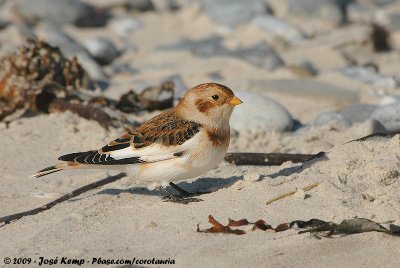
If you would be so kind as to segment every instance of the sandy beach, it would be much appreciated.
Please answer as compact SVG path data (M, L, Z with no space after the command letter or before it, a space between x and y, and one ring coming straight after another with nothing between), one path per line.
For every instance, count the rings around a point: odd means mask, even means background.
M242 235L197 232L212 227L208 220L210 215L224 225L229 219L253 222L262 219L272 227L298 220L318 219L337 223L353 218L365 218L378 223L400 225L400 134L394 134L400 131L400 59L398 55L400 30L395 18L399 15L400 1L361 1L346 4L347 16L345 22L339 7L329 1L321 1L312 8L313 16L307 18L305 7L317 1L306 0L296 1L233 1L230 8L221 8L226 1L152 1L152 6L140 5L151 1L101 1L89 0L87 5L108 13L107 21L101 26L82 26L74 21L61 21L41 14L24 1L6 1L2 3L0 21L7 24L0 30L1 56L9 54L31 34L59 47L54 32L63 33L71 38L61 50L66 57L76 56L97 86L96 94L116 100L131 89L138 92L172 78L175 84L175 102L185 90L198 84L211 81L229 86L245 102L237 107L231 119L231 140L228 152L314 154L323 151L325 156L302 163L286 162L279 166L241 166L223 162L215 169L199 177L179 182L179 186L190 192L210 192L200 196L203 201L186 204L163 202L164 192L149 190L134 178L126 176L117 181L84 193L38 214L0 225L0 265L6 265L5 258L31 258L30 264L9 264L14 267L50 266L50 259L59 259L52 267L64 267L61 258L83 260L82 266L107 266L106 260L168 260L174 264L133 263L133 267L398 267L400 260L398 253L400 238L380 231L325 237L320 234L300 233L296 227L282 232L252 230L252 225L237 227L247 233ZM98 170L63 171L39 179L29 179L30 175L45 167L57 163L57 158L63 154L100 148L125 132L122 126L105 128L94 120L86 119L70 111L49 113L39 113L0 121L0 217L40 207L86 184L120 174L116 171ZM91 53L87 40L106 38L118 52L106 65ZM390 34L382 39L391 47L381 52L376 46L375 22ZM123 114L131 121L142 123L161 111L157 110ZM392 134L359 141L351 141L374 133ZM267 204L269 200L292 191L297 193ZM67 12L59 0L60 10L53 9L53 14ZM104 50L100 56L110 56L110 50ZM125 267L121 264L109 263L109 267ZM257 8L261 2L270 9ZM301 188L317 185L306 192ZM38 1L37 5L45 5L46 1ZM47 25L57 25L56 31Z

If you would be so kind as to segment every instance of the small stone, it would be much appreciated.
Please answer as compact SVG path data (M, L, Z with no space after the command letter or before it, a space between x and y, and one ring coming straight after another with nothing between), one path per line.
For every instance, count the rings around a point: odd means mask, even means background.
M378 121L374 119L369 119L362 123L360 131L360 136L367 136L369 135L378 133L383 134L387 134L388 132L382 124Z
M377 88L382 89L380 88L387 89L393 89L397 87L398 85L397 80L392 77L383 75L375 72L368 68L360 67L348 67L341 69L341 73L352 79L359 81L363 83L369 84Z
M372 202L376 199L374 198L370 195L366 193L363 193L362 195L363 199L369 202Z
M228 49L224 48L222 43L223 41L222 37L218 36L211 36L195 40L187 39L183 39L175 43L159 46L158 49L165 50L173 50L171 51L180 50L188 50L195 55L198 55L208 57L214 55L218 51L222 50L225 53Z
M267 131L276 131L280 132L293 130L293 121L290 114L282 105L275 101L260 94L251 92L240 91L235 93L243 102L237 109L234 109L230 120L232 128L240 132L247 132L256 130Z
M359 103L358 104L354 104L345 108L345 109L340 112L341 115L345 118L351 121L352 123L363 122L370 118L371 114L377 109L376 105L369 104Z
M327 112L320 114L316 117L314 121L314 125L330 125L338 129L342 129L351 127L352 125L351 121L347 119L340 114L335 112Z
M380 105L383 106L400 102L400 96L388 94L384 94L379 102Z
M97 37L98 38L93 38L85 40L83 43L83 45L94 59L99 63L103 65L107 65L111 63L114 59L118 57L120 53L119 52L114 45L109 39Z
M133 17L120 17L122 18L117 18L112 20L110 23L113 30L115 32L119 35L123 37L125 37L142 28L143 26L143 22Z
M261 176L259 174L255 173L246 173L244 176L243 180L251 182L255 182L260 180L261 178Z
M238 58L255 66L264 68L268 70L273 70L284 65L283 61L277 53L266 43L262 42L260 43L248 48L243 48L239 49L226 53L226 55L231 56Z
M253 18L257 15L267 13L269 10L267 5L265 1L261 0L218 0L219 1L211 0L202 0L201 2L204 13L207 15L217 23L220 24L233 27L241 23L247 22Z
M389 132L395 132L400 131L400 102L392 104L383 106L378 108L372 113L371 118L375 119L381 123Z
M33 1L29 0L23 0L16 3L15 8L15 12L24 20L31 23L35 23L39 21L45 21L54 24L74 24L83 27L95 27L104 26L109 18L109 14L103 11L100 11L92 6L85 3L79 0L37 0Z
M294 195L293 195L296 199L303 200L306 198L306 194L304 190L302 189L298 189Z
M296 64L288 65L287 67L291 72L295 74L299 77L302 78L308 78L316 76L319 72L318 70L311 62L307 61L301 61L300 63Z
M223 39L217 35L197 40L189 40L185 39L173 44L160 46L159 49L164 50L188 50L198 57L211 57L220 56L237 58L256 66L271 70L275 69L283 65L283 61L277 53L266 42L262 42L250 47L235 49L234 50L224 47L222 43Z
M278 38L284 41L289 45L293 45L298 43L304 40L305 36L299 27L283 19L270 15L261 15L253 19L252 23L257 26L261 28L265 33L273 38Z
M337 24L340 24L347 21L346 9L348 5L355 1L353 0L287 0L288 6L288 12L293 16L297 16L307 18L316 18Z

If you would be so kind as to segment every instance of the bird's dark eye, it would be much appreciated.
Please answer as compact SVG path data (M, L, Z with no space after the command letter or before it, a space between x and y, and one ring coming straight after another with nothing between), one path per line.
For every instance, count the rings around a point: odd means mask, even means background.
M218 100L219 98L219 96L217 95L213 95L212 97L214 100Z

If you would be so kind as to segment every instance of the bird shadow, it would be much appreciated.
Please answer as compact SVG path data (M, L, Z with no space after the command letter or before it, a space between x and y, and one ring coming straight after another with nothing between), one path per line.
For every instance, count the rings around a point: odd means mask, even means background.
M229 187L239 180L243 179L243 176L233 176L228 178L216 178L212 177L200 178L194 181L190 182L183 181L178 183L177 182L177 186L191 193L208 193L215 192L223 188L227 188ZM140 195L153 196L157 196L162 197L166 194L158 190L150 190L145 187L133 187L126 189L110 188L99 191L97 194L114 195L118 195L123 193L127 193ZM168 186L166 190L174 192L175 191L172 187Z

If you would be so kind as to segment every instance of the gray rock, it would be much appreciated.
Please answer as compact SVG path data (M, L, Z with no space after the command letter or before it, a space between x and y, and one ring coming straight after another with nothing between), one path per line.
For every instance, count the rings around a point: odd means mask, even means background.
M359 0L357 1L361 4L368 5L373 5L375 6L380 7L391 4L397 2L397 0Z
M268 70L276 69L284 64L282 60L279 56L267 43L263 42L250 47L233 50L224 47L222 43L223 39L217 36L210 37L194 41L185 39L175 44L160 46L159 49L168 50L190 50L194 55L202 57L224 56L237 58L254 65L258 67L266 68Z
M190 0L187 1L183 0L152 0L156 10L159 11L163 12L168 11L176 11L180 9L182 5L189 4L187 3L192 1Z
M290 71L295 75L300 78L310 78L315 76L319 74L319 72L318 70L311 62L307 61L302 61L300 62L295 63L287 65L286 64L286 68Z
M364 83L372 85L375 87L387 89L393 89L397 87L398 86L398 82L392 77L383 75L375 72L369 68L359 67L346 67L340 70L340 72L346 76L350 78L361 82Z
M252 47L247 48L243 48L228 52L226 55L232 56L240 59L254 65L258 67L264 68L268 70L272 70L284 65L283 61L275 51L266 43L262 42Z
M377 108L377 106L375 105L370 104L358 103L345 108L345 109L340 112L341 115L345 118L351 121L352 123L363 122L370 118L372 114Z
M2 30L6 28L10 23L9 21L4 19L0 17L0 30Z
M131 17L123 17L114 19L110 22L112 30L121 36L125 36L129 35L135 31L140 30L143 26L143 22L136 18L129 16Z
M277 79L273 80L248 80L249 89L259 92L277 92L285 94L289 94L293 96L306 97L311 99L329 101L335 103L339 103L342 105L346 103L354 103L358 102L359 96L358 91L339 87L329 84L311 80L309 79Z
M85 40L83 43L83 45L93 58L99 63L103 65L107 65L109 64L116 58L121 54L119 52L114 45L109 39L97 37L98 38L93 38Z
M310 17L328 21L338 24L342 23L347 21L346 9L348 5L354 2L354 0L287 0L288 6L288 10L289 14L296 16L308 18Z
M234 109L230 122L233 129L240 132L246 132L259 130L264 131L277 131L279 132L292 130L293 126L293 121L289 112L281 105L275 101L260 94L251 92L240 91L234 93L244 102Z
M400 131L400 102L392 104L383 106L378 108L372 113L371 118L376 120L380 122L389 132L395 132Z
M153 2L150 0L127 0L126 5L126 6L129 10L133 10L143 12L156 10L155 9Z
M393 104L399 102L400 102L400 96L391 94L386 94L382 95L379 103L381 106L386 105Z
M241 23L249 21L257 15L263 14L267 13L269 9L264 0L245 0L247 1L239 0L202 0L201 2L204 13L207 15L217 23L228 26L235 26Z
M28 0L21 0L15 4L15 12L26 21L31 23L35 23L39 21L45 21L54 24L74 24L83 27L93 27L104 26L109 18L109 14L103 11L101 11L79 0L34 0L36 1Z
M188 50L195 55L198 55L207 57L212 56L216 54L220 54L227 53L229 50L224 47L222 43L223 39L218 36L207 37L202 39L194 40L187 39L183 39L176 43L167 45L163 45L157 48L163 50Z
M373 134L379 133L383 134L387 134L388 132L384 126L378 121L374 119L369 119L362 123L360 131L360 136L367 136Z
M342 129L351 127L352 125L351 121L347 119L340 114L335 112L325 112L320 114L316 117L314 121L314 125L329 125L338 129Z
M140 70L136 69L130 64L126 62L116 62L106 67L106 70L109 75L112 76L116 74L118 74L123 73L133 75L131 74L136 74L140 73Z
M59 47L62 53L67 57L72 57L76 56L83 67L88 73L91 78L95 80L108 80L107 76L100 66L98 65L96 61L92 59L88 51L77 43L74 39L56 27L51 25L42 25L41 27L37 27L36 30L38 36L50 44Z
M387 25L389 30L392 31L398 31L400 28L400 14L399 12L395 12L388 15L388 19Z
M270 15L260 15L253 19L252 23L260 28L270 36L273 38L279 38L284 41L288 44L293 45L298 43L305 39L305 35L300 28L293 24L283 19Z

